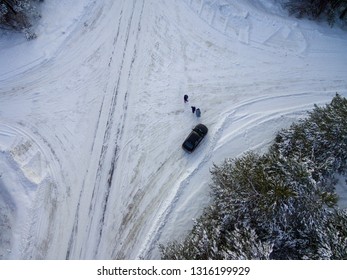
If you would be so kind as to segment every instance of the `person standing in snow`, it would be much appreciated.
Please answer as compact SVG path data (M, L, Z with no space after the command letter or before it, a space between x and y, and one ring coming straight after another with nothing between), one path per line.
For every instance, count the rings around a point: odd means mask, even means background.
M188 95L186 93L184 96L184 101L185 103L188 102Z
M192 112L194 115L196 108L195 106L191 106Z
M201 112L199 108L197 108L196 111L196 116L199 118L201 116Z

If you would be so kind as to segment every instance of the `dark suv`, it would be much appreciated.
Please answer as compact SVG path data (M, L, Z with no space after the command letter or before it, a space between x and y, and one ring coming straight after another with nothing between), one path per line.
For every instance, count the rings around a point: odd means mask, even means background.
M202 124L199 124L195 126L189 135L185 140L182 145L182 148L188 152L190 153L193 152L198 145L206 135L208 131L208 130L206 126Z

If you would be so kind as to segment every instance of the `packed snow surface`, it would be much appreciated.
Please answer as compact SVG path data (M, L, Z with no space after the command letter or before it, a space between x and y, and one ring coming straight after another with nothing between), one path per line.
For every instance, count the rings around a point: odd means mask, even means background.
M233 0L87 0L73 1L44 1L41 20L36 27L37 39L27 42L21 34L1 34L0 42L0 259L160 259L158 244L183 237L209 202L210 168L228 157L237 157L249 150L264 152L278 130L305 116L313 106L326 104L337 93L347 97L347 33L337 27L331 28L325 24L290 18L274 0ZM181 143L197 123L205 123L210 132L194 153L188 154L181 149ZM346 206L346 182L340 179L341 205ZM193 105L202 110L199 120L190 110ZM183 103L183 94L189 94L189 103Z

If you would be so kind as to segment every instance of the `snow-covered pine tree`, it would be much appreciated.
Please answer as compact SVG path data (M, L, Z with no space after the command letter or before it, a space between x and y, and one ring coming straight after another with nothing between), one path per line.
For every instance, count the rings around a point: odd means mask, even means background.
M298 17L307 17L311 19L316 19L324 17L328 20L329 24L333 25L337 20L347 21L347 0L284 0L284 7L288 9L289 13L294 15Z
M230 223L227 217L223 217L219 212L215 217L216 207L211 205L205 212L196 222L190 234L181 242L174 241L165 246L161 245L160 248L163 259L180 260L220 260L237 259L241 260L250 259L269 259L272 249L272 244L267 242L260 241L255 231L247 226L241 226L239 227L235 224Z
M334 198L334 194L328 193L317 188L317 184L311 177L310 173L305 164L285 158L279 158L275 155L270 153L260 156L249 152L244 156L233 161L227 161L219 167L215 167L212 171L213 182L212 187L221 215L228 218L230 225L247 226L254 230L258 237L258 242L266 242L273 245L270 257L276 259L300 259L313 254L315 249L306 245L316 243L315 232L316 228L321 228L320 224L326 213L327 202L326 195ZM229 230L233 230L232 226Z
M327 215L325 222L325 231L320 232L318 241L319 243L319 248L316 256L313 257L316 259L322 259L343 260L347 260L347 209L343 210L337 210L333 211Z
M308 118L293 124L289 129L280 131L277 135L274 143L270 149L271 152L276 154L280 157L286 157L306 164L312 171L312 178L321 183L322 187L328 191L332 191L332 185L334 182L334 174L337 172L342 173L346 172L347 166L347 99L337 94L330 103L324 107L315 106L314 110L310 112Z

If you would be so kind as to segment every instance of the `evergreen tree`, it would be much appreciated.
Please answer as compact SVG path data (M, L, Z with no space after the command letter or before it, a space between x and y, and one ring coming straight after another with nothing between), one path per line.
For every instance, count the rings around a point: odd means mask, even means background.
M304 162L312 171L313 179L327 184L333 180L333 176L336 172L343 173L346 171L347 163L347 99L343 98L337 94L334 98L331 103L324 107L320 108L316 105L313 111L309 113L309 118L292 125L289 129L279 132L275 139L275 143L271 148L271 152L275 153L279 156L284 157L289 157L296 161Z
M324 224L325 226L325 230L320 232L318 241L319 243L319 248L315 257L317 259L347 260L347 210L335 210L327 216L327 218Z
M320 18L325 17L332 26L336 20L342 20L346 22L347 20L346 16L347 12L347 0L288 0L284 2L284 6L288 9L290 14L296 15L298 17L307 17L311 19L316 19Z

